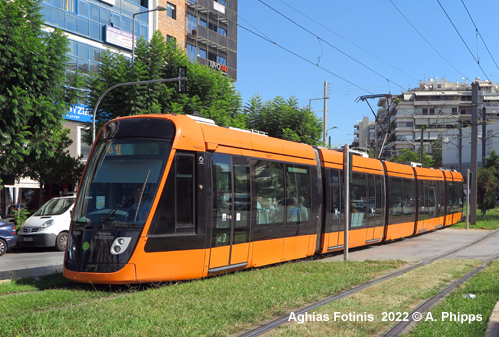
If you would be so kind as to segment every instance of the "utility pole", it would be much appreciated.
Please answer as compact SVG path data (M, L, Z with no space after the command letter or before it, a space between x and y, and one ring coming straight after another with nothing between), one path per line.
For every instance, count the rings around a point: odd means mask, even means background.
M324 118L323 116L324 126L323 141L324 145L328 143L326 143L327 131L327 101L328 97L327 86L327 81L324 81Z
M484 157L486 157L486 143L487 139L486 132L486 107L483 107L482 110L482 167L484 166L485 160L484 162Z
M424 128L422 128L421 131L420 148L420 163L423 164L423 157L424 145L423 147L424 141Z
M476 79L472 84L472 102L471 141L471 158L472 186L470 193L470 221L471 225L476 225L477 201L477 173L478 165L477 160L478 126L478 95L479 83Z
M458 145L458 170L461 174L462 172L462 147L463 149L462 140L462 122L460 119L459 122Z

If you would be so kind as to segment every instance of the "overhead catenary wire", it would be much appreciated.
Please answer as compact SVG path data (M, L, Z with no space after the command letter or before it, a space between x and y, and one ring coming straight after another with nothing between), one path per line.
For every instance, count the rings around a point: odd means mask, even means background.
M468 46L461 34L450 17L447 13L440 1L441 0L437 0L438 3L448 19L454 28L456 32L461 39L463 43L481 70L487 80L490 82L490 80L488 76L482 67L480 63L478 58L474 56L472 51L471 50ZM495 87L493 87L494 91L499 95L499 93Z
M420 36L442 59L458 73L462 76L462 77L467 78L464 74L455 67L441 54L438 51L419 31L411 22L402 12L393 2L392 0L389 0L390 2L395 8L409 24Z
M462 3L476 30L489 54L493 61L497 69L499 70L499 67L495 60L486 43L483 37L479 31L467 7L464 2L464 0L461 0Z
M277 0L279 1L288 7L297 12L301 15L305 17L333 34L342 39L348 43L361 50L371 56L391 67L396 70L408 76L417 81L419 81L419 79L406 72L402 70L390 63L384 60L365 49L344 37L340 35L326 26L317 21L311 17L305 14L292 6L281 0Z
M315 37L319 40L325 43L345 56L369 70L379 76L403 89L405 89L404 87L376 71L370 67L359 61L350 55L338 48L319 36L312 32L295 21L291 19L268 4L261 0L257 0L261 3L270 9L286 19L299 27L310 34Z
M372 92L342 77L323 67L318 64L313 62L298 54L288 49L274 41L254 32L238 23L236 23L239 27L259 37L276 46L297 57L303 60L308 63L309 63L326 72L345 82L346 82L366 92L373 94Z
M442 5L440 1L441 0L437 0L437 1L441 8L453 27L463 43L477 64L482 71L488 81L489 80L488 77L480 64L479 59L477 59L469 47L457 28L452 20Z

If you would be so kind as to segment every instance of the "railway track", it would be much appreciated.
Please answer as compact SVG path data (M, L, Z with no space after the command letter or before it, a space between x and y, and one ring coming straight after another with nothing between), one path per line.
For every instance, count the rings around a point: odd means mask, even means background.
M344 298L376 284L394 278L438 260L442 259L469 248L491 238L499 232L499 230L495 230L487 235L459 247L452 249L441 254L397 271L393 272L364 284L338 294L328 297L323 300L297 310L293 310L296 316L303 314L331 302ZM455 289L461 284L485 268L493 261L499 258L499 255L487 260L484 264L483 264L468 273L460 279L454 281L435 296L426 301L411 312L409 321L401 322L388 331L385 336L397 336L411 324L413 323L411 314L417 312L422 313L427 311L437 303L441 299ZM238 335L238 337L250 337L259 336L289 322L289 313L274 320L259 326L256 328Z

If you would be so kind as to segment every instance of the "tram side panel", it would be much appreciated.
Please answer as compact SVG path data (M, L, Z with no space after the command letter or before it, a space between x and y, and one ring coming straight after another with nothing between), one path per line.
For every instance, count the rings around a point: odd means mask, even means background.
M458 222L462 218L463 214L463 179L462 175L458 172L449 171L445 171L445 190L446 200L447 214L445 226L449 226Z
M413 235L415 232L415 227L417 203L416 183L413 171L410 166L388 162L383 162L386 174L386 191L387 213L384 240L392 240Z
M356 156L353 160L353 170L350 188L351 199L350 204L350 210L349 247L356 247L381 242L383 237L385 222L385 181L383 173L383 168L380 161ZM345 203L344 196L344 185L343 154L336 151L321 149L321 159L323 163L324 195L324 223L320 253L330 252L344 248L344 223L345 219L344 208Z
M442 171L425 168L414 167L414 170L417 181L416 185L418 197L417 204L417 213L416 234L421 233L443 227L445 218L445 212L444 201L442 198L442 190L444 187L444 175Z

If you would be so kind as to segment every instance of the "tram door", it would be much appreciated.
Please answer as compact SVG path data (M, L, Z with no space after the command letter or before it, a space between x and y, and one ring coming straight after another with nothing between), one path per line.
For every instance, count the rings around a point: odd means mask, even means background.
M213 154L212 159L213 163L212 167L213 183L213 224L210 261L209 269L217 268L229 270L233 268L238 268L248 263L251 199L250 182L250 174L249 165L247 159L235 158L227 155Z

